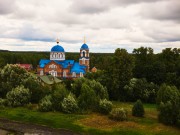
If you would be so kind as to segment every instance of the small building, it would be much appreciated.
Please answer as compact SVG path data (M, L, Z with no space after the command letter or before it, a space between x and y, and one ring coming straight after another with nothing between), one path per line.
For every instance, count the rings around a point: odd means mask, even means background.
M44 76L39 76L38 79L42 84L49 84L49 85L62 82L63 81L51 75L46 75Z
M23 68L27 70L27 71L31 71L33 68L32 64L16 64Z
M59 40L57 40L57 44L51 48L50 55L50 59L41 59L37 68L37 74L40 76L48 75L49 74L56 77L65 78L74 78L83 77L85 73L89 71L89 59L90 61L89 54L89 49L87 44L85 43L81 46L80 51L79 62L75 62L74 60L66 60L65 56L65 52L64 48L60 45L59 44Z
M98 68L94 67L91 69L91 72L94 72L92 73L97 72L97 69Z

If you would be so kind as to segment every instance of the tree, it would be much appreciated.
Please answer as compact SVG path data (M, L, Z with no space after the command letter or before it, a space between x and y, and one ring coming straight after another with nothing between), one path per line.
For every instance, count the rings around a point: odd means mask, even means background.
M23 83L23 80L27 79L30 75L30 73L28 73L25 69L20 67L17 65L7 64L1 71L1 77L0 75L1 84L2 88L1 86L0 90L2 97L5 97L6 93L10 91L14 88L15 88Z
M38 107L39 105L39 110L43 112L47 112L52 110L52 102L51 101L52 97L49 95L45 96L45 97L41 99L41 102L40 100Z
M159 113L158 117L160 122L167 124L174 125L178 125L180 120L180 106L179 108L180 104L180 93L178 89L174 86L169 86L165 84L163 84L160 88L157 95L157 103L159 107Z
M110 95L112 99L119 100L125 100L124 89L123 91L124 86L128 84L130 79L132 78L132 72L134 65L134 61L133 57L129 54L128 53L125 49L121 49L117 48L114 54L112 67L112 71L110 72L112 75L111 81L112 83L112 88L110 90Z
M62 109L62 104L61 103L66 96L67 98L68 92L64 85L60 84L55 84L52 89L52 94L51 95L52 99L51 100L52 104L52 108L55 110L57 110L61 111Z
M158 86L151 82L152 83L146 82L148 81L144 78L140 79L134 78L132 78L129 83L129 84L124 87L124 89L127 94L126 100L129 101L135 101L139 99L141 99L143 101L151 103L155 103L157 101L155 100L156 98L158 87Z
M144 109L143 105L141 101L142 100L137 100L132 109L132 115L138 117L143 117L145 112Z
M135 57L135 67L133 71L135 79L136 78L145 78L149 81L151 82L153 80L154 70L153 64L154 62L154 58L155 60L153 50L154 49L145 47L141 47L136 49L135 50L134 48L133 53Z
M72 113L77 112L78 108L77 102L76 101L72 94L70 93L67 97L63 99L62 104L62 111L66 113Z
M85 110L91 109L95 109L96 105L98 105L98 100L95 93L92 88L90 88L87 84L83 84L81 89L81 93L79 97L78 98L78 104L80 108L80 109Z
M31 95L29 91L30 90L23 87L25 86L20 85L22 86L18 86L7 93L6 97L9 105L13 107L22 106L28 103L29 103Z

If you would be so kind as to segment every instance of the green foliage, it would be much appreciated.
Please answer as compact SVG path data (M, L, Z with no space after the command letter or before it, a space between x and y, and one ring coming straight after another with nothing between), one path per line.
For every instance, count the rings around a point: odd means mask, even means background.
M12 89L18 87L16 86L22 85L26 88L29 89L30 93L32 94L30 102L31 101L33 103L38 103L41 98L46 94L47 90L44 85L43 87L40 82L37 79L37 78L30 73L25 70L25 69L20 67L17 65L7 64L0 72L1 72L0 79L1 81L0 86L0 96L4 98L6 96L7 92L11 91Z
M6 99L4 99L0 98L0 107L4 107L6 104Z
M127 111L123 108L117 108L113 109L110 113L109 119L110 118L114 120L121 121L127 120Z
M2 98L3 96L4 98L6 94L14 88L15 88L20 85L23 84L23 80L29 77L31 75L23 68L22 68L17 65L7 64L1 71L0 76L1 80L0 78L1 82L1 86L0 90Z
M61 111L62 109L61 103L66 96L67 98L68 92L64 85L60 84L55 84L52 89L52 95L51 93L52 99L51 98L52 104L52 106L54 110L58 110Z
M81 90L82 84L86 82L86 79L84 78L79 78L75 80L72 87L72 93L75 94L76 97L79 97L81 93Z
M39 110L43 112L47 112L52 110L52 105L51 100L53 98L49 95L47 96L46 96L40 101L39 106Z
M105 99L106 98L107 100L108 96L107 89L104 87L98 82L94 80L93 81L89 81L89 86L92 88L99 99Z
M46 85L43 86L37 79L37 78L31 75L26 78L22 80L22 84L27 88L29 89L32 94L31 98L31 102L34 103L38 103L45 95L49 94L51 89L50 90L50 86Z
M24 88L24 86L22 85L20 86L15 87L17 88L12 89L12 91L9 91L6 96L8 102L8 106L9 105L13 107L22 106L28 103L29 103L30 98L31 96L31 92L30 94L29 89Z
M140 99L145 102L153 103L157 102L155 101L156 97L158 88L158 86L151 82L152 83L149 83L145 80L147 79L140 79L134 78L130 80L129 84L124 87L125 93L127 93L127 95L126 100L129 101L135 101L139 99Z
M159 108L159 121L165 124L175 125L179 126L180 116L179 118L180 114L180 93L176 87L174 86L169 86L165 84L163 84L160 88L158 92L157 99L157 104L160 105Z
M141 101L142 100L137 100L132 109L132 115L138 117L143 117L145 112L144 109L143 105Z
M79 78L75 80L72 87L72 93L76 96L78 100L78 104L80 108L80 109L85 110L91 109L93 110L97 110L98 108L99 100L102 99L108 99L108 96L107 89L104 87L98 82L94 80L91 80L93 81L83 78Z
M83 110L91 109L95 109L95 105L98 105L98 100L95 93L87 84L83 84L81 89L81 93L79 97L78 98L78 103L79 107Z
M71 93L67 96L67 97L63 99L62 104L62 111L66 113L72 113L77 112L78 108L77 102L76 101Z
M171 125L175 124L177 116L173 113L177 111L173 109L176 109L174 108L173 107L173 106L171 102L169 100L168 102L164 104L162 101L160 104L159 110L160 112L158 116L160 117L158 117L160 122L162 122L162 123Z
M112 81L112 88L110 90L110 95L111 95L113 99L120 100L125 100L125 96L126 96L123 89L125 85L127 85L132 77L132 72L134 65L134 61L133 57L129 54L128 54L127 50L118 48L117 50L116 48L113 58L112 68L110 74L112 74L111 83Z
M169 101L171 101L172 104L177 104L179 101L180 94L178 90L175 86L169 86L165 84L161 85L161 86L157 94L157 104L160 104L161 102L165 103Z
M102 99L104 100L100 100L99 105L99 111L104 114L109 114L109 113L112 109L113 104L111 103L113 102L106 100L108 99Z

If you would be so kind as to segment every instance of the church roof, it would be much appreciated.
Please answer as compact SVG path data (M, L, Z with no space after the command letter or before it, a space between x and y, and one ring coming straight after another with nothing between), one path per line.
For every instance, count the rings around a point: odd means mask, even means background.
M84 49L89 50L88 45L84 43L81 47L81 49Z
M86 66L83 66L81 65L77 62L76 61L71 69L71 73L74 72L79 74L81 71L84 75L85 71Z
M71 73L74 72L79 74L80 72L85 73L85 70L86 66L81 65L77 62L76 62L73 60L67 60L61 61L53 60L55 62L60 65L64 68L67 68L70 64L71 66ZM44 68L46 64L50 63L52 60L43 59L41 59L39 63L40 67L40 68Z
M56 45L51 48L51 52L65 52L63 47L59 45Z

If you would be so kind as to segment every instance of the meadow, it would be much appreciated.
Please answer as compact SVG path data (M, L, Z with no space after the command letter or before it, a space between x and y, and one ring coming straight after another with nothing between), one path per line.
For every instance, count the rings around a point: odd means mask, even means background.
M47 127L66 129L70 130L76 133L86 134L101 135L111 134L112 135L117 135L121 134L126 135L144 135L142 134L151 135L178 135L180 134L180 130L178 128L170 126L162 125L164 124L159 123L157 118L158 114L157 108L155 104L144 104L145 112L145 116L142 118L133 117L131 114L131 109L133 105L133 103L116 102L113 102L113 106L114 108L118 107L122 107L126 109L128 112L128 120L126 121L120 122L109 119L107 115L103 115L98 113L80 114L65 114L58 112L39 112L36 108L32 109L31 107L24 107L10 108L6 107L0 109L0 118L6 118L12 120L35 124L44 125L49 126Z

